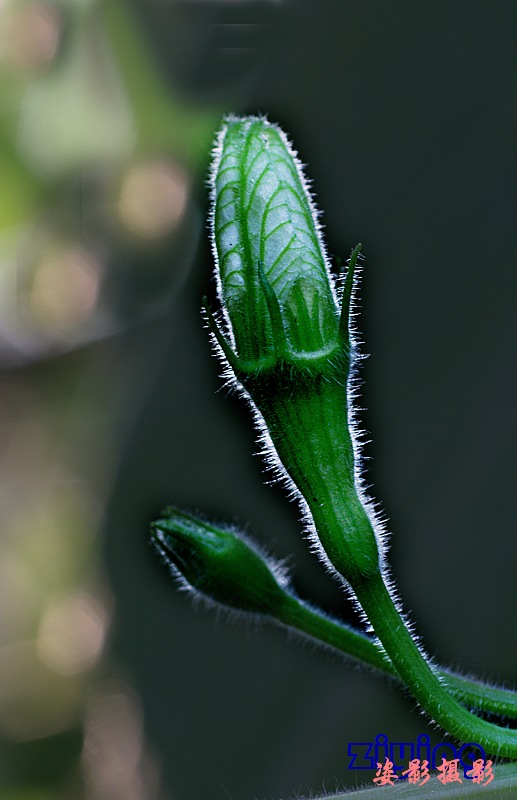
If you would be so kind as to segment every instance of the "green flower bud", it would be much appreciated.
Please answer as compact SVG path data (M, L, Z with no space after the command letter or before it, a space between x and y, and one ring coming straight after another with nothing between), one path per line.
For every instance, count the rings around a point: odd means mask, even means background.
M165 517L152 524L152 541L158 552L184 589L202 596L205 600L243 611L266 615L277 615L285 602L287 582L286 570L277 562L263 554L258 547L240 533L228 528L217 527L183 511L170 507L165 510Z
M353 424L353 383L356 349L349 315L359 248L353 252L342 290L340 311L321 236L318 217L299 163L283 132L264 118L227 118L218 138L211 178L213 246L226 337L205 303L208 324L241 389L255 410L270 462L302 502L313 544L325 564L354 586L379 571L382 550L381 527L361 489L358 436Z
M219 139L212 182L214 243L222 297L233 331L238 353L245 361L262 360L276 346L294 352L317 352L335 343L338 327L339 314L315 211L298 161L283 132L265 120L251 117L243 119L229 118Z

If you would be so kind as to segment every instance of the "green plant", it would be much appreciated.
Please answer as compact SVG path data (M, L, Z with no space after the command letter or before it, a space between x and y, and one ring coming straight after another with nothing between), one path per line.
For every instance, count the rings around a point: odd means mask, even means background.
M182 585L209 602L264 616L396 677L411 693L431 720L460 742L477 742L489 755L517 760L517 730L484 718L482 714L517 719L517 693L484 685L435 666L417 643L389 576L385 545L387 533L361 480L360 432L355 406L358 351L353 319L360 245L354 250L337 289L329 267L314 206L298 160L282 131L264 118L227 118L218 139L212 174L212 227L221 312L215 317L205 300L206 319L217 351L225 366L227 381L243 394L256 418L267 462L302 506L312 549L364 613L376 636L372 637L331 619L296 596L281 565L263 553L240 532L215 526L171 507L153 527L153 542ZM517 786L514 765L499 768L505 791ZM454 787L444 787L441 797L453 796ZM488 791L487 787L472 785L466 791ZM402 786L399 790L410 796L411 786Z

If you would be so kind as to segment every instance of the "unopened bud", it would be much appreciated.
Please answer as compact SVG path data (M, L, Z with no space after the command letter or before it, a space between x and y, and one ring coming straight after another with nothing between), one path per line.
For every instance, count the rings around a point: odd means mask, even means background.
M213 241L220 300L228 339L205 303L209 327L246 395L260 415L264 441L272 443L275 452L267 453L278 474L288 479L290 489L295 485L312 517L311 536L322 559L353 586L380 570L380 550L371 513L365 504L359 480L358 438L352 424L350 395L356 346L350 328L350 306L359 247L353 252L343 284L340 310L320 233L317 214L299 163L283 131L262 117L227 118L218 139L211 179Z
M339 311L317 222L317 216L299 163L284 133L276 126L261 118L250 117L242 119L228 118L219 137L212 178L214 252L217 259L222 297L232 327L238 354L245 361L252 362L267 358L275 350L279 353L313 353L334 346L338 331Z
M259 548L240 533L228 528L217 527L183 511L169 507L163 518L152 524L152 541L165 562L184 587L210 601L244 611L267 615L276 615L281 608L286 596L287 579L285 569L277 562L261 553Z

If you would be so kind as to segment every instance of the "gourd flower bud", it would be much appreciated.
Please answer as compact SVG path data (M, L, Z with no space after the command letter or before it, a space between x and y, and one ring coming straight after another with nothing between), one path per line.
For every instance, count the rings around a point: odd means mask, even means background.
M213 177L213 229L222 298L233 330L237 351L244 361L259 362L275 350L296 353L314 353L333 345L337 335L339 314L313 205L296 158L283 132L262 118L228 119L219 141L219 151Z
M379 571L379 543L360 488L357 439L352 423L350 391L355 352L349 317L359 247L352 253L339 304L320 233L318 217L300 164L283 131L262 117L227 118L218 138L211 177L213 246L225 334L204 302L209 326L247 399L258 413L264 441L270 446L268 455L280 474L302 499L313 543L326 564L353 585Z
M277 562L261 553L258 547L241 534L229 528L218 527L183 511L170 507L164 511L165 516L151 525L153 543L167 565L185 588L209 601L243 611L276 616L285 602L287 581L285 569Z

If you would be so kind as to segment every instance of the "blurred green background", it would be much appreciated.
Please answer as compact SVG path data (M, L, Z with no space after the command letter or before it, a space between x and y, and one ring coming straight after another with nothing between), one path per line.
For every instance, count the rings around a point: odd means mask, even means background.
M211 2L198 0L4 0L0 4L0 495L0 800L245 800L287 797L362 783L374 775L347 770L347 745L385 732L392 741L414 741L427 727L411 700L385 681L273 629L232 622L195 607L176 590L146 544L148 524L170 502L244 525L279 556L290 556L298 592L346 619L357 620L348 602L315 562L300 534L297 510L278 487L266 487L250 418L237 398L225 396L199 312L202 294L216 298L206 231L206 174L213 135L224 113L267 113L290 134L313 181L331 254L345 259L359 240L364 246L363 309L357 322L371 356L363 365L363 420L374 441L366 446L368 476L394 530L390 558L400 593L429 651L443 663L507 683L515 679L516 472L517 302L516 257L517 6L510 1L300 0Z

